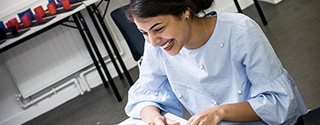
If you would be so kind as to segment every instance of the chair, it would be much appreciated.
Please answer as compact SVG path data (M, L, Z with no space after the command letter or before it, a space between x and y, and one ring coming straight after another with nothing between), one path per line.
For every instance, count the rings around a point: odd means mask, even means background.
M267 25L268 24L265 17L259 4L258 0L253 0L257 10L261 19L263 23L263 25ZM238 2L238 0L234 0L234 2L239 13L243 13L240 6Z
M319 119L320 113L320 107L316 108L312 110L309 110L307 114L300 116L295 125L320 125L320 117Z
M124 6L114 10L111 12L111 16L114 21L116 25L119 29L122 34L128 45L134 60L138 62L138 66L140 66L141 63L144 50L144 46L145 40L143 36L137 28L135 24L127 19L125 15L125 9L129 6Z

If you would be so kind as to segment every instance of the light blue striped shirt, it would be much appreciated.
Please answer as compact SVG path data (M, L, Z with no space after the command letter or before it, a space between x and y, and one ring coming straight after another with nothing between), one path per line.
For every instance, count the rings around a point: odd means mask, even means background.
M168 55L164 50L158 47L153 47L146 41L144 55L139 78L129 91L128 102L125 111L129 116L139 118L140 111L147 105L154 105L165 111L172 113L179 116L183 115L182 103L192 115L214 106L218 105L248 101L254 110L260 117L263 121L253 123L272 124L294 124L299 116L307 112L305 105L294 82L282 65L268 40L260 28L253 20L242 14L221 12L217 12L217 23L214 31L211 37L207 43L198 49L190 49L182 48L178 55L172 56ZM229 122L220 122L223 124L234 124Z

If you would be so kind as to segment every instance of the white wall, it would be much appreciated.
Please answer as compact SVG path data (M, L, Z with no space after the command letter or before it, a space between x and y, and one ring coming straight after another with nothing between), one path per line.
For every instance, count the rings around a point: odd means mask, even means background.
M15 114L20 112L23 111L19 104L16 100L15 95L19 93L19 92L4 62L2 58L0 58L0 123L5 120L5 119L15 115Z
M44 100L36 105L30 107L26 109L21 108L20 104L15 97L19 92L15 83L11 76L9 71L1 54L0 55L0 125L12 125L21 124L56 107L73 98L82 94L81 93L75 84L75 86L72 85L65 87L65 89L56 94L44 99ZM112 20L109 15L112 10L128 3L128 0L111 0L111 2L108 9L108 13L106 19L107 25L114 39L119 42L119 45L123 51L122 54L123 59L128 69L129 69L137 65L131 56L129 49L126 44L119 31L114 24ZM62 80L61 83L65 82L69 80L74 80L78 81L83 92L90 91L90 87L94 87L101 84L101 81L95 69L91 66L87 67L75 74L70 76L66 76L65 80ZM210 9L212 9L220 11L235 12L237 11L233 3L233 0L216 0L215 7ZM18 11L22 9L7 8L4 10L0 10L0 14L1 20L12 18L9 16L4 16L5 12L9 11L12 13L14 12L9 10ZM252 4L252 0L239 0L242 9ZM110 71L113 77L117 75L112 65L108 61L108 69L112 69ZM2 3L11 3L1 0L0 8L2 8L4 4ZM99 9L103 12L105 3L103 3ZM86 82L89 84L89 88L87 87Z

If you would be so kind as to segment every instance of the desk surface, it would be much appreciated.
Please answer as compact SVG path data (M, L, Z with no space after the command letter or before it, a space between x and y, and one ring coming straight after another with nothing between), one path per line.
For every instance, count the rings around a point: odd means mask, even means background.
M118 124L120 125L146 125L146 123L140 119L129 118L125 120L122 122ZM182 125L185 125L187 122L188 121L184 119L170 113L165 113L164 116L165 117L178 122Z

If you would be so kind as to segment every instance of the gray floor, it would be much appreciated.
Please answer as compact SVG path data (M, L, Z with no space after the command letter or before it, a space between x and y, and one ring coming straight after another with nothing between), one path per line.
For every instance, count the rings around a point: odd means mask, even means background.
M244 13L254 19L262 28L269 39L283 65L291 75L295 81L305 102L308 109L313 109L320 106L320 53L320 0L283 0L282 2L276 5L260 2L269 25L263 26L254 5L244 10ZM102 124L102 125L118 123L127 118L123 110L127 100L127 91L129 88L129 84L124 80L120 80L116 77L115 81L123 99L122 103L117 101L110 88L106 90L103 86L99 86L92 91L76 98L60 106L53 110L26 123L25 125L89 125ZM135 68L130 71L133 80L136 80L138 76L138 69ZM183 117L187 118L190 116L186 115Z

